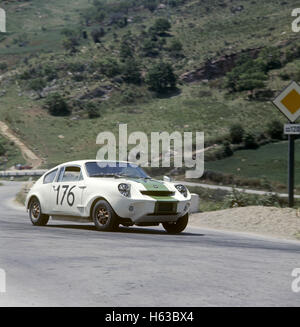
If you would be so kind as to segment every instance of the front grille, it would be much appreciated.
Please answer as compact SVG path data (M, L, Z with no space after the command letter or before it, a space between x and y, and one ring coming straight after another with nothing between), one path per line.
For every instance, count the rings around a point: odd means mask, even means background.
M174 196L175 194L175 192L169 191L155 191L157 190L152 191L146 190L147 191L142 191L140 192L144 195L153 196Z
M177 202L157 202L155 208L155 214L176 214L177 210Z

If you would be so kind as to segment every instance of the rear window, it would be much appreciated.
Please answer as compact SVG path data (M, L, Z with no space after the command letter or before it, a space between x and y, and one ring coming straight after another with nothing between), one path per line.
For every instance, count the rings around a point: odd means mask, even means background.
M59 169L56 169L52 171L45 175L43 183L45 184L50 183L52 183L54 181L56 174L58 170Z

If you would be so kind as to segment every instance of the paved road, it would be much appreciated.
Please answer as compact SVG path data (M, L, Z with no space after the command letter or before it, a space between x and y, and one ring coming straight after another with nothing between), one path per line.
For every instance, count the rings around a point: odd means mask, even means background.
M0 293L0 306L16 305L21 306L180 306L279 306L300 306L300 293L291 292L291 271L296 267L300 267L300 243L267 239L233 233L225 233L199 229L188 229L186 233L176 236L168 235L159 229L123 228L121 232L111 233L97 232L92 225L85 226L52 222L46 227L32 227L23 209L13 207L11 200L21 184L12 182L0 187L0 268L5 269L7 281L7 293Z

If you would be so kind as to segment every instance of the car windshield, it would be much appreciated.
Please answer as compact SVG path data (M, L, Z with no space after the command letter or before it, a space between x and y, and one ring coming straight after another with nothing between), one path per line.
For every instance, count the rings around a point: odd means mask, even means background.
M110 176L117 177L124 176L134 178L144 178L149 179L150 177L138 166L134 164L127 163L111 162L89 162L85 164L89 177L106 177Z

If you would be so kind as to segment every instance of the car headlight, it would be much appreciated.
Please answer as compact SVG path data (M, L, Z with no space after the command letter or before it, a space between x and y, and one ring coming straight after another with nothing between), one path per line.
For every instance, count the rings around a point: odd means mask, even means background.
M122 183L118 185L118 189L121 194L126 197L129 197L130 195L130 185L125 183Z
M180 184L179 185L175 185L176 189L185 197L187 197L188 193L187 189L184 185Z

